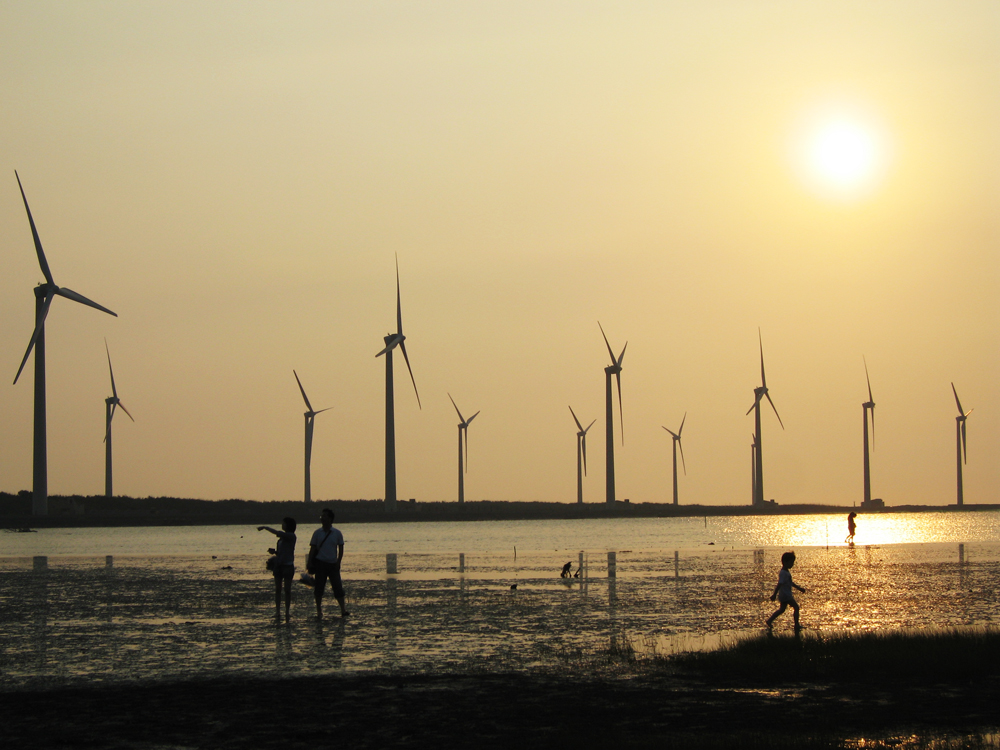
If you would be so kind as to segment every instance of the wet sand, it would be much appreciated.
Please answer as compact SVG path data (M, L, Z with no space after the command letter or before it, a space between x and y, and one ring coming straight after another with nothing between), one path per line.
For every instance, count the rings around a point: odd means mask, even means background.
M276 718L285 715L296 747L342 735L355 747L439 746L592 746L629 737L633 746L687 737L679 746L697 746L689 733L767 735L777 725L804 732L825 727L842 735L914 729L969 731L996 725L997 680L975 685L907 685L827 685L711 684L667 670L650 656L756 633L773 606L767 599L778 569L778 551L714 550L673 559L672 553L617 552L611 578L606 555L588 555L588 579L558 580L563 554L523 556L519 561L468 556L464 573L449 556L398 556L396 575L387 575L384 555L355 560L344 570L352 616L314 621L311 589L298 585L290 624L273 620L273 584L262 572L260 558L222 560L179 558L104 560L56 558L37 571L30 560L0 560L0 710L7 737L23 746L192 747L289 747ZM913 546L800 551L795 577L810 593L800 597L808 635L833 630L1000 624L1000 565L992 548ZM775 628L786 636L792 624L788 615Z

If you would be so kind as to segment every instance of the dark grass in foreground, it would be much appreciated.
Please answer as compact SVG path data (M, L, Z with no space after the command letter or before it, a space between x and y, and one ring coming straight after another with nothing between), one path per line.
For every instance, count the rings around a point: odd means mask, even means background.
M714 651L681 654L666 658L670 664L706 675L722 675L744 679L838 681L879 678L924 682L965 680L1000 676L1000 628L979 628L958 630L875 632L838 632L806 631L798 637L767 635L739 641Z
M714 652L637 659L627 640L619 639L590 662L583 661L562 670L427 674L335 674L268 679L245 674L219 678L7 692L0 695L0 723L5 743L18 748L104 747L114 749L211 748L218 750L317 748L336 745L358 750L390 748L519 748L601 748L758 750L999 750L1000 632L993 630L843 634L810 633L799 639L783 636L754 638Z

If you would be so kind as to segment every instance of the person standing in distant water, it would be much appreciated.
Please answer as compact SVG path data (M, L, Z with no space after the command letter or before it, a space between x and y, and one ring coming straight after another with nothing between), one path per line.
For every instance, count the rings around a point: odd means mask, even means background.
M560 574L560 578L567 578L571 577L572 562L567 562L563 567Z
M795 553L790 551L783 554L781 558L782 569L779 573L777 584L770 598L772 602L777 598L780 606L766 621L766 626L770 632L774 620L784 612L790 604L793 609L795 632L800 631L799 616L800 608L794 597L792 589L796 589L805 594L806 590L793 582L790 570L795 564Z
M349 614L345 604L345 593L341 578L341 563L344 552L344 539L342 533L332 526L335 516L331 509L323 509L321 516L322 527L313 533L310 543L310 549L307 561L307 569L315 578L314 593L318 619L322 619L322 601L327 579L330 580L332 590L340 608L341 616L346 618Z
M851 512L848 517L847 523L848 527L848 534L845 540L846 543L853 546L856 527L855 519L858 513L854 512Z
M276 530L270 527L262 526L257 527L258 532L266 530L278 537L274 553L277 559L274 566L276 617L280 618L282 587L284 582L285 604L285 621L289 622L290 616L291 592L294 575L294 552L296 541L296 521L290 517L285 517L282 523L282 530Z

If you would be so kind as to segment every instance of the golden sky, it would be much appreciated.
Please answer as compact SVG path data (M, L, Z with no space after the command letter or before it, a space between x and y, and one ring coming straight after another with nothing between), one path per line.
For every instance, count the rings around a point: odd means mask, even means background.
M424 407L419 410L401 358L395 361L399 497L430 501L457 498L456 416L448 392L466 415L482 410L470 429L466 499L575 501L576 429L567 406L590 423L585 501L604 500L604 368L609 362L598 319L616 352L628 341L622 376L625 444L616 443L618 497L637 502L670 501L670 435L686 413L681 503L749 504L753 390L759 383L758 326L762 333L768 385L786 429L767 410L763 423L765 496L784 503L861 501L865 356L877 407L871 490L888 504L955 502L955 385L969 416L965 502L997 502L1000 483L1000 4L993 2L299 2L3 3L0 8L0 238L0 369L9 379L0 390L0 490L31 488L31 367L11 386L33 328L33 286L42 280L13 170L20 174L55 280L119 313L117 319L57 297L46 323L50 493L103 494L104 397L111 395L103 339L110 345L120 399L136 419L114 418L116 494L271 500L302 497L303 406L293 367L318 410L313 457L313 498L377 498L383 495L384 363L375 357L395 323L394 257L398 254L407 349ZM824 137L847 151L815 151Z

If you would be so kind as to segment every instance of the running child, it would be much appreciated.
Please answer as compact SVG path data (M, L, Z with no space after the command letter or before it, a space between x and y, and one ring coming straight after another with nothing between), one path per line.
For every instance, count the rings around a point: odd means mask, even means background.
M807 593L805 589L794 583L790 572L795 562L795 553L791 551L782 554L781 558L782 566L775 589L770 598L772 602L777 600L781 606L766 620L766 626L770 630L775 619L785 612L786 608L790 605L793 609L794 625L796 632L800 630L799 617L800 608L794 597L792 589L796 589L803 593Z

